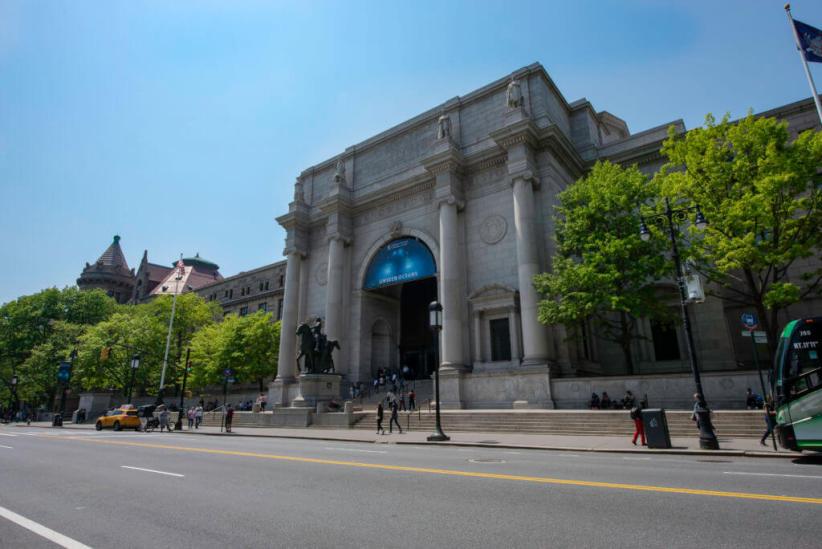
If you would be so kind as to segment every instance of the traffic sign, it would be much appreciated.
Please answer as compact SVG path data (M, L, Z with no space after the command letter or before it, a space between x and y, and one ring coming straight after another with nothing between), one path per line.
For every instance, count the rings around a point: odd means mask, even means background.
M228 378L229 377L233 376L233 370L229 368L228 368L224 370L224 376Z
M754 313L743 313L741 316L741 321L743 325L747 330L751 331L755 330L758 326L758 319Z

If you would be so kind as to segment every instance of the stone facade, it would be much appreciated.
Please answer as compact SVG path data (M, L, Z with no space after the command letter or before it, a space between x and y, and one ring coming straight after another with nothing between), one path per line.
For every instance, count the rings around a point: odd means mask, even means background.
M441 396L444 406L459 407L550 407L575 398L556 394L555 377L622 373L619 349L589 333L585 339L570 341L562 326L544 327L537 320L538 296L530 282L535 274L549 270L555 247L552 216L558 192L580 177L598 158L633 165L653 174L663 162L658 150L672 124L678 132L686 131L680 120L631 135L625 122L608 112L596 111L586 99L568 103L541 65L533 64L465 96L455 98L301 172L295 184L294 199L278 221L287 231L279 374L270 387L270 401L286 405L296 398L297 325L321 317L329 340L338 340L343 348L335 358L336 369L350 382L367 382L380 369L398 368L411 358L408 337L415 334L424 347L424 328L412 323L426 307L424 281L416 280L382 288L363 287L374 257L389 244L405 238L422 242L436 261L435 286L430 295L443 305L443 326L440 340ZM701 366L708 371L738 371L739 347L734 339L737 312L710 298L693 316ZM643 342L635 349L642 374L676 373L687 370L682 334L668 333L667 345L673 347L663 360L657 360L653 343ZM814 127L812 102L800 102L766 114L786 117L796 128ZM676 292L663 284L659 297L677 305ZM651 341L662 336L646 323L642 328ZM789 311L793 315L803 314L812 304Z
M282 315L282 309L285 269L285 262L281 261L232 276L202 287L196 290L199 295L208 301L217 301L222 307L225 315L232 314L242 315L252 314L260 310L271 312L274 320L279 320Z

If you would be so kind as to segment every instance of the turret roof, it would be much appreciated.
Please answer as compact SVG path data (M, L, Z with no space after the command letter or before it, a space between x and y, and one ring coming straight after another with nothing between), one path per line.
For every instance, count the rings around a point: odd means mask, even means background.
M127 262L119 243L120 239L120 235L115 235L111 244L102 254L98 259L96 263L101 263L108 266L122 266L127 272L129 269Z

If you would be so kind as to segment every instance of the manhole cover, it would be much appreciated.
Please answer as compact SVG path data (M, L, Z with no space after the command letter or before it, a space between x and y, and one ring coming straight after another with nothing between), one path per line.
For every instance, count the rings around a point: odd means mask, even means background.
M480 441L477 443L482 444L499 444L499 442L498 441L490 440L486 440L484 441Z
M474 463L491 463L496 464L505 463L505 460L493 458L475 458L473 459L466 460L469 462Z

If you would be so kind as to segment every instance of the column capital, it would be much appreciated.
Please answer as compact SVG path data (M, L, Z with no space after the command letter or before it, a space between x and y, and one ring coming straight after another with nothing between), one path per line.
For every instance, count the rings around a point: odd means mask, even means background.
M540 187L540 179L530 170L524 170L517 173L508 176L509 183L512 187L516 182L518 180L522 180L528 183L530 182L534 189L534 190L538 190Z
M452 206L456 206L457 211L462 211L465 206L465 201L460 199L452 195L436 198L436 205L438 210L444 205Z
M333 241L340 241L346 247L352 245L352 237L336 233L333 234L329 234L326 238L326 242L330 244Z
M304 259L309 255L306 251L299 249L294 246L288 246L282 251L283 255L287 257L291 255L297 255L300 259Z

